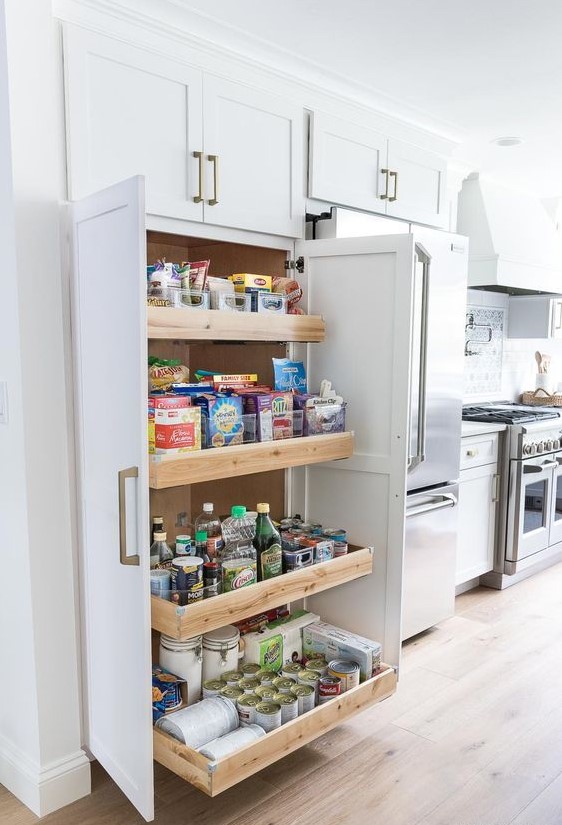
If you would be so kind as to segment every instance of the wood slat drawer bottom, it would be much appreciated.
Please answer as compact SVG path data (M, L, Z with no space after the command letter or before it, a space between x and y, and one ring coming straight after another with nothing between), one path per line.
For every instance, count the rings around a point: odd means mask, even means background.
M211 762L196 751L184 745L161 731L154 729L154 759L210 796L217 795L319 737L352 716L392 695L396 689L396 673L391 667L384 665L382 670L375 676L339 697L324 704L271 732L264 737L217 762Z

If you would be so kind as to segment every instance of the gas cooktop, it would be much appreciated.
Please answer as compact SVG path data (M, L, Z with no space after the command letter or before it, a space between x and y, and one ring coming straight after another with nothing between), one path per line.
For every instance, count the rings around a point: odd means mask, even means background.
M463 406L462 419L466 421L490 423L517 424L530 423L547 419L559 418L561 413L551 408L527 406L511 402L500 402L487 404Z

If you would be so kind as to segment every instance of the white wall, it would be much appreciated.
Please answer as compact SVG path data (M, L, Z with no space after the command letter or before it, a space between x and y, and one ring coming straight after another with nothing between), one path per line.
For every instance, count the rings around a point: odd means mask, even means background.
M10 424L0 428L1 462L8 461L8 490L0 489L0 550L3 570L0 609L0 658L17 676L17 700L12 679L0 680L0 778L39 814L44 814L89 792L89 764L80 746L81 740L68 451L69 442L64 361L63 296L60 251L60 201L64 196L64 129L59 32L45 0L0 0L6 21L9 111L8 121L6 91L6 61L3 47L0 71L0 173L4 184L10 176L8 142L11 135L12 155L13 208L8 185L1 187L2 277L4 281L0 312L1 370L10 383ZM10 776L10 753L16 749L24 753Z

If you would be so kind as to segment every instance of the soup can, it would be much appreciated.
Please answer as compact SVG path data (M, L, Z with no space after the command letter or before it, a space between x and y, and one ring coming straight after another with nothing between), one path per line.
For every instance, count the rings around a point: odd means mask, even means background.
M318 703L322 704L340 695L342 691L342 681L340 677L336 676L322 676L319 681L318 690Z
M226 685L222 688L220 692L220 696L229 699L236 704L239 697L245 695L240 688Z
M255 693L261 698L263 702L272 702L275 695L276 695L277 691L273 686L267 686L263 684L256 688Z
M300 715L314 709L316 702L315 700L316 696L315 688L311 685L307 684L297 684L290 690L298 699L298 715Z
M327 674L328 667L328 663L323 659L312 659L307 661L305 668L307 670L312 670L318 672L322 676Z
M260 687L260 683L257 679L250 677L245 677L238 681L237 686L243 690L245 694L251 694L255 693L256 688Z
M332 660L328 666L328 675L341 678L341 692L343 693L359 685L360 679L360 667L358 663L353 661L339 660Z
M224 687L224 683L220 680L206 680L203 684L203 699L211 698L219 695Z
M175 555L178 556L192 555L192 544L190 535L178 535L176 538Z
M298 662L290 662L282 666L281 673L283 677L296 678L298 674L304 667Z
M277 676L276 672L268 669L261 669L255 674L254 678L258 679L258 680L262 686L273 686L273 681Z
M256 706L255 723L263 728L267 733L281 726L281 707L279 704L272 702L262 702Z
M315 692L316 700L318 697L318 686L320 678L320 674L316 671L310 670L302 670L298 675L297 679L299 684L309 685L313 687Z
M345 529L339 528L331 528L323 530L323 535L327 538L331 539L334 541L343 542L347 542L347 533Z
M261 672L261 668L259 664L251 663L247 663L242 665L240 669L244 676L245 677L259 678L257 674Z
M290 677L285 677L277 677L273 682L273 687L276 689L277 693L288 694L291 692L291 688L297 683L295 679Z
M225 683L230 686L236 687L240 681L244 678L244 674L240 671L227 671L221 676L221 680Z
M274 703L281 705L281 719L282 725L298 717L298 697L292 693L279 693L274 696Z
M262 698L254 694L244 694L238 698L237 703L239 717L241 726L256 724L256 706L262 703Z
M341 541L334 541L334 554L336 558L348 554L348 546L347 542Z
M152 595L168 600L170 599L171 581L171 574L169 570L161 569L150 570L150 589Z
M173 559L170 570L171 576L171 601L181 605L188 605L197 601L203 598L203 559L197 557L185 556L181 556Z

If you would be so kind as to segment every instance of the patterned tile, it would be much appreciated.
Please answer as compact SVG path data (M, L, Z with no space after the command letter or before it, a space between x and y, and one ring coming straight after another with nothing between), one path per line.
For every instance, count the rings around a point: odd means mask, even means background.
M465 334L465 395L479 395L491 392L500 392L502 384L502 370L503 336L505 313L505 309L468 305L467 308Z

